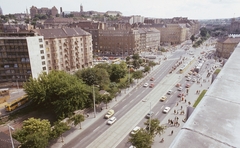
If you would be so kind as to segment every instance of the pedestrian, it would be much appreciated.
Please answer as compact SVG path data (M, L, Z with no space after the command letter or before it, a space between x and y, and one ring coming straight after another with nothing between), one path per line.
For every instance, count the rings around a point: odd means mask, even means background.
M173 129L171 132L171 135L173 135Z
M182 107L181 105L181 109L182 111Z
M178 101L176 105L177 107L178 105Z
M87 112L87 117L89 117L89 114Z
M176 110L174 110L174 114L176 114Z
M185 104L187 102L186 98L185 100Z

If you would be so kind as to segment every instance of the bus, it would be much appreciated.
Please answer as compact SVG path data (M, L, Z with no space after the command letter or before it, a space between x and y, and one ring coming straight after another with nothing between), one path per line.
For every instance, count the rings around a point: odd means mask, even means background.
M5 102L10 98L9 89L7 88L3 88L5 89L0 89L0 103L4 103Z
M14 110L19 107L28 102L28 98L27 95L25 95L17 99L10 103L7 103L7 105L5 105L5 110L9 112Z

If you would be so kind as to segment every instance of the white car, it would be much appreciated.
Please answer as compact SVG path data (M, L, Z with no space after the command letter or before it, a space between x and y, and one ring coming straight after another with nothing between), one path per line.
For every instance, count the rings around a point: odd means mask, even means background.
M192 82L196 82L196 78L194 78L193 77Z
M178 87L178 91L182 91L182 87L180 87L182 86Z
M108 120L107 124L112 125L115 121L116 123L117 118L116 117L112 117Z
M136 134L141 128L138 126L136 126L131 132L132 135Z
M163 113L168 113L170 111L170 107L165 107L163 111Z
M191 79L191 77L189 77L185 80L190 81Z
M173 94L172 93L172 90L170 90L166 93L169 95Z
M147 87L150 85L147 83L146 83L142 86Z

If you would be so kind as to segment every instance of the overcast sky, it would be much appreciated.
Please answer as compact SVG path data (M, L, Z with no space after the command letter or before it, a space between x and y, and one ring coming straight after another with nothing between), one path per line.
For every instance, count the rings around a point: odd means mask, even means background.
M90 10L102 12L111 11L120 11L125 16L136 15L140 15L145 17L162 18L183 17L187 17L190 19L212 19L227 18L240 17L240 0L0 0L0 7L2 8L3 14L16 13L25 13L27 7L29 12L30 7L33 5L39 8L44 7L52 8L54 5L60 12L60 7L62 7L63 11L80 11L80 6L82 3L84 11L90 11Z

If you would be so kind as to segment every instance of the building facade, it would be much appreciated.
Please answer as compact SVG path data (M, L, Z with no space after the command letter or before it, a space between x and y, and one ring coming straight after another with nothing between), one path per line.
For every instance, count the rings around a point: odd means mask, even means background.
M46 15L55 17L58 13L58 10L54 5L51 9L47 8L43 7L44 8L38 8L34 6L33 5L30 9L30 14L32 19L33 17L34 19L35 15L41 15L39 14L44 15Z
M44 51L45 48L43 36L35 36L35 34L31 32L26 32L28 33L1 33L0 36L0 83L14 83L11 85L16 85L18 82L20 86L22 82L23 82L27 80L30 76L34 78L38 77L39 74L43 72L48 72L48 70L46 66L46 55Z
M230 57L234 50L237 46L240 41L240 37L235 38L231 37L227 37L229 38L222 38L218 39L216 46L216 56L227 59Z
M91 67L93 63L93 55L92 42L92 38L91 34L85 31L80 28L59 28L55 29L43 29L33 30L39 34L39 35L44 36L45 48L46 57L47 63L47 68L49 71L54 70L61 70L65 71L69 73L73 73L79 70L84 68Z

